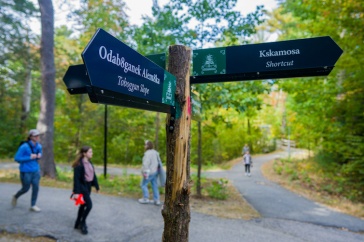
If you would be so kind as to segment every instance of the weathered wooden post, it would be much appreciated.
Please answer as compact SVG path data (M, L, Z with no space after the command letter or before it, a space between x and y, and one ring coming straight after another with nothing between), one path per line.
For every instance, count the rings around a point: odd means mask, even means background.
M167 119L167 172L165 202L162 210L162 214L164 218L164 229L162 241L171 242L188 241L189 235L190 210L189 203L191 182L190 179L190 138L191 116L190 87L190 72L191 50L187 47L179 45L169 46L169 58L168 71L176 77L176 106L176 114L168 114Z

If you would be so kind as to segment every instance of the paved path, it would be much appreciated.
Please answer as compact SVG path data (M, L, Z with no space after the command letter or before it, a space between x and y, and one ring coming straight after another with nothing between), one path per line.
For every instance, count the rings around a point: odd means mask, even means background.
M244 168L242 163L237 164L230 170L226 172L209 173L209 176L216 177L224 177L233 181L234 185L251 205L265 218L283 219L290 221L296 221L310 223L317 225L332 227L358 232L364 232L364 220L352 216L337 212L324 206L307 199L301 196L291 192L284 188L264 178L261 172L261 165L267 161L272 160L278 156L286 156L284 152L273 154L258 156L253 159L254 166L251 170L253 176L249 177L244 175ZM300 152L298 149L293 151Z
M274 157L269 155L255 159L252 177L246 177L242 175L242 166L238 165L228 172L213 173L214 176L227 177L232 180L244 197L262 214L263 218L249 221L234 219L224 219L198 213L192 211L189 235L189 241L193 242L248 241L343 241L364 241L364 235L337 228L346 227L354 231L356 227L363 231L363 220L334 212L293 194L262 178L258 169L258 165ZM70 190L41 187L38 205L43 210L39 213L29 212L30 192L19 198L17 208L12 208L10 204L11 196L20 188L19 184L0 183L0 231L6 231L14 233L24 233L31 236L47 236L55 238L59 241L146 241L161 241L164 223L159 207L152 205L142 205L132 199L96 194L92 194L94 206L88 218L89 235L81 235L73 226L76 215L77 209L69 199ZM332 222L325 224L315 221L321 217L324 223L332 219L341 219L341 215L350 227L340 222ZM306 207L310 203L315 205L311 208ZM270 197L265 196L264 193L272 193ZM297 208L294 204L303 202ZM263 209L266 205L269 209Z

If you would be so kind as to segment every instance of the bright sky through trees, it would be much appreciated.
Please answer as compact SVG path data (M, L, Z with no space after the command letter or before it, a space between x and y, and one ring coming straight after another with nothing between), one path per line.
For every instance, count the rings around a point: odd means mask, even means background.
M129 10L125 12L129 15L130 20L131 24L135 24L139 25L142 23L141 16L144 15L152 15L151 9L153 1L151 0L142 0L144 4L141 4L141 0L124 0L129 9ZM253 1L249 0L238 0L236 8L237 9L241 10L242 14L245 15L249 13L254 11L258 5L264 5L266 10L270 11L278 6L277 5L276 0L257 0ZM162 6L169 2L166 0L159 0L158 2L160 6Z
M124 0L129 9L125 11L128 15L131 24L142 25L142 18L141 20L142 15L152 15L151 9L153 2L152 0ZM277 7L276 0L257 0L253 1L249 0L238 0L237 3L236 9L241 10L242 14L245 15L254 11L258 5L264 5L266 10L270 11ZM57 27L61 25L64 25L66 21L65 21L68 10L66 9L64 4L62 10L60 7L62 0L53 0L53 4L55 9L55 26ZM35 20L32 24L34 31L40 33L40 22ZM159 0L158 2L160 6L162 6L169 2L166 0ZM38 4L37 0L32 0L36 6ZM143 2L143 4L140 3Z

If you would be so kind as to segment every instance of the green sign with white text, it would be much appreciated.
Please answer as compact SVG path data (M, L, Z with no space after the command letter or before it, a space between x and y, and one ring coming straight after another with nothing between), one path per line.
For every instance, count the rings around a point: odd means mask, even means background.
M334 67L336 62L343 52L341 48L328 36L312 38L256 44L252 44L214 48L198 50L193 50L193 74L191 77L191 84L220 82L250 80L258 80L280 78L316 76L325 76L329 74Z

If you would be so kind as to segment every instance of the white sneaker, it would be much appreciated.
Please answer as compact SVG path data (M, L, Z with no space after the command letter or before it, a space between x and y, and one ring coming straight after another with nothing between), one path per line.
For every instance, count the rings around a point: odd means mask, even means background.
M31 207L30 210L30 211L39 212L41 211L41 209L35 205Z
M16 199L15 194L12 198L12 199L11 203L13 208L17 205L17 197Z
M146 204L150 203L149 199L145 198L140 198L142 199L138 199L138 202L142 204Z
M249 172L248 174L249 178L251 175Z
M158 200L156 201L154 201L154 205L160 206L161 204L162 203Z

